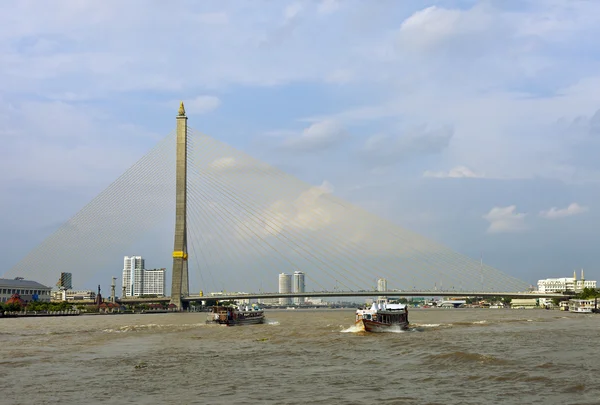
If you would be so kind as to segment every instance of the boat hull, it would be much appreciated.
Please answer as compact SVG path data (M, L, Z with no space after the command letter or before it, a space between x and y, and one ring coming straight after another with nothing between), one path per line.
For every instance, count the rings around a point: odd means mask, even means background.
M206 323L209 324L216 324L230 326L238 326L264 323L265 319L265 314L261 311L238 312L224 311L212 313Z
M356 326L357 326L367 332L376 332L374 333L383 332L387 332L400 330L404 330L408 329L408 322L392 323L385 323L364 319L356 321Z
M574 313L584 313L589 314L593 313L593 309L591 308L572 308L574 309L569 309L569 312Z

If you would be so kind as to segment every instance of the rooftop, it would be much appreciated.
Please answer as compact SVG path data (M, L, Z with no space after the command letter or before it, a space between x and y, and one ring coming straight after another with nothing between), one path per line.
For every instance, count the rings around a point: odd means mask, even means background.
M41 284L35 281L22 279L16 278L18 279L8 279L0 278L0 287L22 288L35 289L46 289L50 290L51 288Z

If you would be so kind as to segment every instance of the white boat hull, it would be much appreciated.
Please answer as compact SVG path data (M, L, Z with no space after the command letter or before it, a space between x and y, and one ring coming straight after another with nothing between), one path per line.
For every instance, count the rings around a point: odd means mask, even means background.
M374 333L383 332L388 332L398 330L404 330L408 328L408 322L398 323L384 323L363 319L356 322L356 326L357 326L367 332L376 332Z
M578 313L590 313L591 315L592 311L593 313L592 308L572 308L574 309L569 309L569 312Z

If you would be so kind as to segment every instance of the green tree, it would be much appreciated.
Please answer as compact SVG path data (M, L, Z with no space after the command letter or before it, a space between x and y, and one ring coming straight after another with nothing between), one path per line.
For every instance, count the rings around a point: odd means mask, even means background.
M589 288L585 287L580 293L576 294L576 298L581 299L589 299L599 297L600 295L599 291L597 289Z
M17 312L21 311L21 305L18 303L17 303L11 302L13 303L5 304L5 306L6 310L10 312Z

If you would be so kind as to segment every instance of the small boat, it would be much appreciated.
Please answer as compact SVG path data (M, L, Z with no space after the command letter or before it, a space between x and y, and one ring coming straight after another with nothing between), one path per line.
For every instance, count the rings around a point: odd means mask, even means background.
M408 307L404 304L389 303L385 301L374 303L370 308L360 309L356 310L356 318L355 325L363 329L368 332L383 332L398 329L407 329L409 324L408 319Z
M253 324L260 324L265 321L264 310L256 306L246 306L242 308L238 306L213 306L210 314L206 322L208 324L218 324L230 326Z

